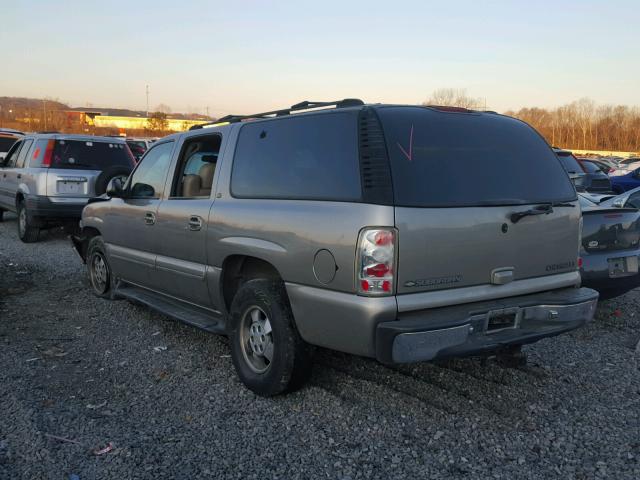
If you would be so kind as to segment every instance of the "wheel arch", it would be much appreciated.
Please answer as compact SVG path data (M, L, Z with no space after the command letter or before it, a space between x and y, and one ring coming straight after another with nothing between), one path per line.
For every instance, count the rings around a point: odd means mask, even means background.
M283 278L279 271L271 262L255 256L242 254L233 254L226 257L223 262L220 285L221 290L220 297L223 301L226 312L230 312L231 302L242 285L250 280L261 278L283 281Z

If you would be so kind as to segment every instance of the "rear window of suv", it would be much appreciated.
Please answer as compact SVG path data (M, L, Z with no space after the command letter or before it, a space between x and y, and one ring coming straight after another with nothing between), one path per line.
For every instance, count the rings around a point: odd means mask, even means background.
M56 140L51 161L51 168L62 169L97 170L103 170L111 166L123 166L131 168L134 166L134 161L129 149L124 143L84 140L74 140L60 139Z
M566 171L571 174L580 174L585 172L578 161L571 152L566 152L562 151L560 152L556 152L556 154L560 160L561 163Z
M526 124L514 119L493 114L445 112L423 107L385 107L378 110L383 127L390 158L395 201L397 206L420 207L451 207L525 204L576 200L576 194L573 186L554 153L538 133Z
M358 201L362 197L358 156L357 131L357 116L349 113L329 113L320 115L294 116L275 120L245 123L241 128L233 163L231 187L233 196L241 198L267 198L348 201Z

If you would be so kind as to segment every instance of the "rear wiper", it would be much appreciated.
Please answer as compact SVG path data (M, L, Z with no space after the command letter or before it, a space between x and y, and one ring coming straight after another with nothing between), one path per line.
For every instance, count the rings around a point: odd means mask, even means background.
M537 215L548 214L552 213L554 207L575 207L575 205L571 203L565 202L552 202L539 205L528 210L519 212L515 212L510 215L510 219L512 223L516 223L523 218L527 216L532 216Z
M529 216L540 215L545 214L549 214L553 212L553 206L550 204L546 204L542 205L539 205L528 210L517 212L511 213L510 218L511 222L515 224L523 218Z

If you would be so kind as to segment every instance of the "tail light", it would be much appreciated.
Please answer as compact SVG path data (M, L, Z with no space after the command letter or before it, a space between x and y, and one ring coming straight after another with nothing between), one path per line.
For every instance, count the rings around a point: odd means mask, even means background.
M46 147L42 162L42 166L45 167L50 167L52 162L53 152L55 145L55 140L49 140Z
M391 228L366 228L361 231L358 239L357 262L357 290L359 294L374 296L392 295L395 290L395 254L397 239L396 229Z

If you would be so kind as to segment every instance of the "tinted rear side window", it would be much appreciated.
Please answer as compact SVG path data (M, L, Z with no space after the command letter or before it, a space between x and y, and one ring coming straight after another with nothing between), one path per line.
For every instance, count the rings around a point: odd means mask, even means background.
M360 172L359 168L357 138L357 116L347 112L285 118L266 122L246 123L241 129L234 158L231 185L233 196L244 198L271 198L316 199L343 201L357 201L361 199Z
M56 140L51 164L51 168L61 169L74 169L103 170L112 166L123 166L131 168L135 165L131 154L128 148L124 143L78 140Z
M448 113L420 107L387 107L378 110L382 123L390 157L395 201L397 206L429 207L472 206L522 204L575 200L576 193L565 171L549 146L532 128L517 120L493 114Z
M8 152L11 147L17 140L17 138L11 137L6 137L0 136L0 152Z

